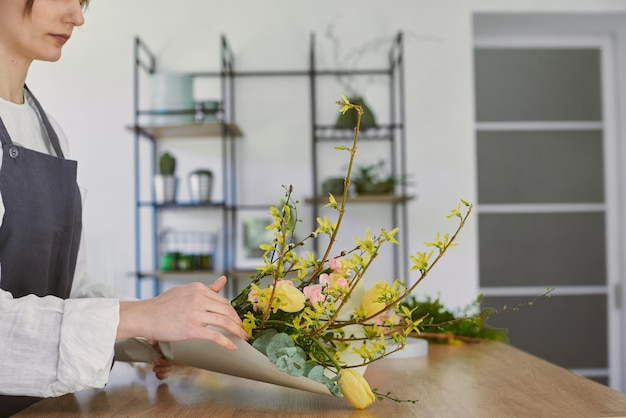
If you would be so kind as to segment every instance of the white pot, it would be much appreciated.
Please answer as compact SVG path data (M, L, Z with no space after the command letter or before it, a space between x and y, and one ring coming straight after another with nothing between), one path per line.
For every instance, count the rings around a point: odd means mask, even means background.
M189 184L190 200L195 203L205 203L210 202L211 198L212 184L212 174L206 170L202 172L195 172L190 174L188 178Z
M153 179L154 202L158 204L171 203L176 202L176 197L178 181L176 177L169 175L164 175L156 174Z

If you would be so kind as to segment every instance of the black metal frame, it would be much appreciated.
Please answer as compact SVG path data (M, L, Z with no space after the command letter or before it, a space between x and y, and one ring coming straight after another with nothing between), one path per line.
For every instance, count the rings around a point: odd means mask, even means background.
M355 133L351 130L336 129L334 125L325 125L317 123L317 78L326 76L353 75L361 76L374 75L380 75L389 77L389 93L390 97L389 124L380 125L375 128L360 132L359 141L388 141L391 173L394 177L404 179L406 172L405 100L404 93L404 58L403 37L400 31L395 37L389 51L388 64L387 68L364 69L351 71L345 70L316 70L315 35L311 33L310 44L310 63L311 131L312 179L313 201L318 202L322 197L318 188L319 182L317 147L320 142L351 139ZM408 275L408 216L406 200L410 198L407 193L406 181L402 181L400 187L400 194L399 199L389 202L392 207L392 224L401 227L400 246L394 246L394 277L401 278L400 271ZM318 204L313 204L313 230L317 227L316 221L320 212ZM316 242L315 250L318 250Z
M142 272L142 231L141 226L142 208L150 208L153 272L158 271L158 212L165 209L192 208L217 209L222 211L224 227L222 238L226 248L232 248L232 232L228 227L232 225L232 208L236 207L235 188L235 147L232 133L228 127L234 122L234 56L223 35L221 39L220 60L220 72L202 72L188 73L192 77L220 77L221 98L223 114L221 125L222 173L224 196L223 202L200 203L182 202L162 204L141 200L141 156L140 143L142 139L148 139L152 145L150 159L150 173L156 174L157 146L157 139L142 127L140 116L154 114L154 111L140 109L141 70L153 75L157 70L156 57L139 37L135 37L134 60L134 91L133 98L134 110L133 129L134 133L135 189L135 271L136 282L135 291L137 298L141 298L141 282L146 279L151 279L153 283L153 296L160 294L160 279L153 274ZM224 267L220 273L228 274L232 266L229 264L228 253L224 250L222 262ZM171 109L165 114L187 114L195 112L195 109Z
M346 130L337 130L334 126L319 124L317 117L317 78L342 75L381 75L389 77L390 108L389 112L390 124L382 125L359 136L362 141L388 141L391 170L394 177L403 178L406 173L406 155L403 40L402 33L397 33L389 52L389 63L388 68L356 70L317 70L315 55L315 35L311 34L310 45L309 70L288 71L235 71L235 58L224 34L220 40L220 70L216 72L205 72L189 73L193 77L219 77L223 116L221 130L221 137L224 201L220 203L203 204L179 203L162 205L141 201L140 166L140 142L143 137L149 139L153 145L150 160L150 172L155 174L157 154L156 139L142 128L140 117L154 112L140 109L140 80L141 70L153 75L157 70L156 57L139 37L135 37L134 60L134 123L133 127L135 139L134 149L135 157L135 257L136 297L141 298L141 282L145 279L153 279L153 295L160 294L160 278L142 272L141 217L142 206L151 208L152 226L152 248L154 271L158 271L158 211L162 209L172 209L180 207L200 207L222 209L224 227L223 274L234 273L235 245L238 204L236 194L236 176L237 172L236 145L228 126L235 123L235 79L241 77L299 77L308 78L310 89L311 150L313 205L313 230L320 210L318 183L319 177L318 168L317 145L321 142L345 139ZM406 200L407 196L406 183L402 182L400 189L400 199L389 202L392 207L392 223L401 227L401 250L394 246L394 276L400 278L400 271L407 272L408 258L408 220ZM193 111L186 109L173 109L167 114L179 114ZM232 281L230 291L236 293L236 281Z

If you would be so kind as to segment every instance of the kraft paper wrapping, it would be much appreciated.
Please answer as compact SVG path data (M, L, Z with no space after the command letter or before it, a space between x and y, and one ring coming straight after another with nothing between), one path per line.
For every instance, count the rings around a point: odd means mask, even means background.
M248 342L233 336L225 331L216 329L231 339L237 345L237 351L231 352L209 341L199 340L165 343L160 341L159 346L165 357L180 364L199 368L215 372L307 391L332 396L325 385L311 380L305 377L295 377L281 371L264 355L251 346ZM144 340L135 338L117 341L115 348L115 357L116 361L148 363L161 356Z

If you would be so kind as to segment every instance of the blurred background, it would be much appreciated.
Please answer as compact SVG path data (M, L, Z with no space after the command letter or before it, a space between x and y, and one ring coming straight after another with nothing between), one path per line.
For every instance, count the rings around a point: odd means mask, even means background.
M76 29L59 63L34 63L27 81L45 108L62 125L70 141L71 157L79 161L79 184L88 190L83 223L90 274L128 296L135 296L135 213L133 107L134 40L138 35L156 55L159 72L219 71L220 37L225 35L235 56L237 71L308 70L311 33L315 35L319 68L335 68L340 65L371 67L385 65L387 46L399 32L403 37L407 193L416 197L407 203L408 248L416 252L439 231L450 231L455 225L445 217L463 198L478 207L453 250L418 289L418 294L438 296L450 307L462 307L483 292L486 306L522 305L554 286L553 296L512 315L499 315L493 323L511 328L511 343L620 390L624 384L622 285L624 278L624 150L623 146L626 2L615 0L549 0L345 1L235 0L224 2L201 0L91 0L84 27ZM311 126L310 91L307 77L272 77L261 80L243 79L236 86L237 121L243 133L237 168L240 202L272 203L282 196L281 184L295 184L299 199L311 194ZM346 88L339 81L323 88L317 96L321 116L331 121L336 110L334 103ZM374 80L359 87L375 114L384 114L387 103L383 85ZM176 152L183 178L200 163L194 145L184 143ZM373 269L371 281L391 277L392 266L385 260ZM350 237L364 234L363 225L347 224L344 232ZM203 99L212 99L216 86L197 86ZM380 156L376 150L361 155L363 164L377 161ZM327 174L340 175L344 167L337 161ZM356 53L357 60L346 63L341 59ZM374 206L383 216L388 208Z

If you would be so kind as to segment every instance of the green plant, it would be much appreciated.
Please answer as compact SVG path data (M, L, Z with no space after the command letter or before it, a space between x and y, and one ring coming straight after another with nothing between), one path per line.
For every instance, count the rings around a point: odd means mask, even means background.
M173 176L175 172L176 166L176 160L169 152L165 152L160 155L159 160L159 174L166 176Z
M401 183L402 180L390 174L384 174L384 169L385 161L381 159L377 163L356 166L355 177L353 181L356 187L357 194L381 194L392 193L395 185Z
M479 308L482 301L482 295L479 295L472 303L459 312L454 312L446 308L438 298L434 299L428 297L421 299L411 296L403 301L402 305L411 311L413 319L424 318L420 326L419 337L427 339L434 342L443 343L474 342L482 340L494 340L508 342L507 334L508 330L504 328L492 328L484 323L496 310L489 308Z

